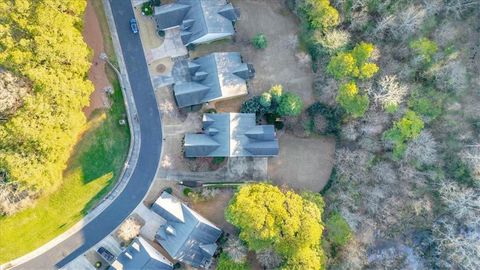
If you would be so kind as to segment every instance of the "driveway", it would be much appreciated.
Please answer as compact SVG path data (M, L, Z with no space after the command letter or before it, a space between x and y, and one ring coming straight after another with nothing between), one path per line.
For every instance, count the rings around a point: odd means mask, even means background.
M82 254L108 235L136 208L147 192L156 173L160 158L162 143L161 120L152 86L139 36L132 33L129 28L129 19L134 17L131 1L109 0L111 5L114 18L120 41L135 102L138 112L137 118L141 129L141 143L138 161L129 182L123 191L111 205L82 229L45 253L25 263L13 269L58 269Z
M151 63L157 60L168 57L173 58L187 55L188 53L187 48L184 46L180 36L180 28L172 28L174 29L169 29L165 31L165 35L163 44L159 47L152 49L148 52L146 56L149 63Z

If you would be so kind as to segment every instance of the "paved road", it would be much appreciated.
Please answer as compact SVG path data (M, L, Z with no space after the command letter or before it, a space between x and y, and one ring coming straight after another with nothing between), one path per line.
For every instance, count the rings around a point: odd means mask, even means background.
M98 216L78 232L49 251L13 269L55 269L63 266L86 251L105 237L119 225L134 209L140 203L147 191L155 175L161 152L162 135L160 118L140 39L138 35L131 33L129 26L129 21L134 15L130 0L110 0L115 21L134 97L140 123L141 135L141 146L138 161L135 169L128 184L115 201Z

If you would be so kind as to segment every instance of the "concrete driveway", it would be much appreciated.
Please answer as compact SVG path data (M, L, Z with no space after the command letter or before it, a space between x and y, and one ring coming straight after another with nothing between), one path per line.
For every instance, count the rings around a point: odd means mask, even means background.
M155 61L160 59L170 57L168 58L173 58L187 55L188 53L187 48L184 46L180 36L180 28L175 28L171 29L165 31L165 35L163 44L159 47L151 49L149 53L148 51L146 57L149 64ZM155 34L157 33L152 33Z

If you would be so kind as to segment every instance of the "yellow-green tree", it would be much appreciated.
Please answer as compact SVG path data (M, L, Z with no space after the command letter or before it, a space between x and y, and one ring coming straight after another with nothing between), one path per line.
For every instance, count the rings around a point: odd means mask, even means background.
M334 77L338 80L348 78L368 79L374 76L379 70L378 66L374 63L368 62L371 58L373 52L375 48L373 44L369 43L361 42L354 47L352 51L341 52L331 58L329 63L327 67L327 71Z
M360 95L358 89L354 81L350 81L350 82L343 84L339 87L338 96L337 94L336 100L345 111L355 118L363 116L368 109L369 105L369 100L367 95Z
M320 242L323 230L321 218L322 211L315 202L301 196L290 190L281 190L277 187L268 184L260 183L243 186L231 201L226 211L227 220L240 229L240 238L246 242L249 248L257 251L272 247L280 254L285 257L287 269L324 269L324 253L320 246Z
M28 187L33 187L39 190L50 191L61 185L62 173L68 160L70 152L85 121L82 108L88 105L88 98L94 87L85 77L90 65L89 58L90 52L83 40L81 33L83 14L86 4L86 0L18 0L18 1L0 1L0 66L6 69L22 75L29 79L33 86L33 93L25 98L23 105L8 121L0 123L0 170L7 171L8 181L17 181Z
M329 0L306 0L304 6L303 4L302 9L306 16L310 28L315 29L327 30L336 26L340 23L340 17L338 11L331 5Z

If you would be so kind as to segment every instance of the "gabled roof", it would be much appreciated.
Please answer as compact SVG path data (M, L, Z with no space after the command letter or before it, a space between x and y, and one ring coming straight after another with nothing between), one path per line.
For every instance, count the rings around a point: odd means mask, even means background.
M239 11L230 4L226 4L226 0L178 0L174 3L160 6L155 8L154 15L159 30L163 30L174 27L180 27L182 31L182 42L187 45L203 38L203 42L208 42L218 36L223 37L234 35L234 30L232 22L238 19L240 15Z
M204 114L203 121L203 134L186 134L184 146L186 157L212 157L267 156L273 156L278 155L279 150L279 146L274 127L271 125L256 125L255 118L255 114L235 113L223 113L219 114Z
M252 67L242 62L241 55L237 52L223 52L221 53L214 53L192 60L183 60L177 61L174 65L172 73L176 82L174 85L174 92L177 103L179 107L185 107L199 104L211 101L224 99L248 94L246 80L253 78Z
M167 221L158 230L155 238L169 254L172 258L196 267L204 268L208 266L214 253L217 248L216 242L222 233L220 229L191 209L175 197L164 191L152 207L153 211L163 217Z
M134 239L127 249L120 254L117 259L112 265L112 268L116 270L129 270L133 269L144 270L151 270L155 269L162 270L172 270L174 265L163 256L142 237L139 237Z

